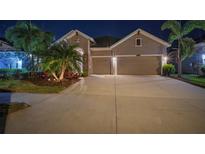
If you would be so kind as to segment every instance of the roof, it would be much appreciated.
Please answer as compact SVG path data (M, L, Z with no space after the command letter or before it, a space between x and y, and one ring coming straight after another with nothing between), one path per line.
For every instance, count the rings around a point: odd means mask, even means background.
M92 44L91 47L109 47L121 39L113 36L101 36L99 37L94 38L95 40L95 44Z
M13 47L8 43L2 40L0 40L0 51L6 51L17 50Z
M80 30L71 30L71 31L67 33L55 42L60 42L64 40L65 39L67 39L73 37L75 34L76 36L76 32L77 33L85 38L86 38L92 42L95 42L93 38L89 36L84 33L79 31Z
M169 47L171 46L171 44L153 35L139 28L138 29L128 35L112 45L111 48L113 48L117 46L125 41L136 34L140 32L141 34L151 39L155 40L155 41L160 43L161 44L166 46Z
M204 55L205 51L205 42L202 42L195 44L195 51L199 53L203 53Z
M195 47L205 47L205 42L201 42L196 44L195 43Z

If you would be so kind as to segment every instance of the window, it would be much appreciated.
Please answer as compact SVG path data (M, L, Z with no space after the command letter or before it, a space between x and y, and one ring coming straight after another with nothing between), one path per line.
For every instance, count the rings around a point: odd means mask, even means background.
M142 38L136 38L135 42L135 46L138 47L142 47Z

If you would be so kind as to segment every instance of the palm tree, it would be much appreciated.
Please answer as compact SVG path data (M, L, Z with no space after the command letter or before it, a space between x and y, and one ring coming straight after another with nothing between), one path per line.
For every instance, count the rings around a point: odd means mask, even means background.
M172 20L171 21L167 21L161 26L161 30L169 29L170 31L169 38L168 38L170 43L172 43L175 41L177 41L178 47L177 57L178 69L178 76L181 77L182 71L182 60L183 60L187 57L193 54L194 45L195 43L193 39L186 37L186 36L196 28L205 30L205 21L188 21L184 24L182 25L180 21L176 21Z
M80 66L82 62L82 57L78 51L76 50L77 46L75 45L69 45L66 43L61 43L59 44L55 44L50 47L47 52L44 52L41 57L42 57L42 63L41 65L43 70L48 72L54 77L57 82L61 82L64 78L64 74L66 70L80 72Z
M38 27L34 25L30 22L24 21L20 21L22 22L17 22L15 26L9 27L6 31L5 36L12 44L13 42L14 47L18 49L22 49L30 55L31 55L31 69L35 68L34 67L34 54L36 54L39 49L43 46L44 47L48 45L51 41L52 36L50 33L42 32Z

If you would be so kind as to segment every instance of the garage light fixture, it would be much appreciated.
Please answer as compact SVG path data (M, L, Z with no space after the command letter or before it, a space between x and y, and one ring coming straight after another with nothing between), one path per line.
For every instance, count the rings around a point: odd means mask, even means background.
M113 74L116 75L117 75L117 57L113 56L115 57L112 57L112 61L113 69Z
M163 63L166 64L167 64L168 57L166 56L164 56L163 59Z
M117 62L117 57L112 57L113 62Z

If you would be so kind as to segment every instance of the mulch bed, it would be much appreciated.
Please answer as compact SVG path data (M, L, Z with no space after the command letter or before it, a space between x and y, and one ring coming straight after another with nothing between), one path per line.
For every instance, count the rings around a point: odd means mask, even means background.
M61 86L66 87L70 86L70 85L75 83L79 81L81 79L65 79L61 82L50 81L41 79L35 79L31 80L27 80L29 81L36 85L43 86Z

